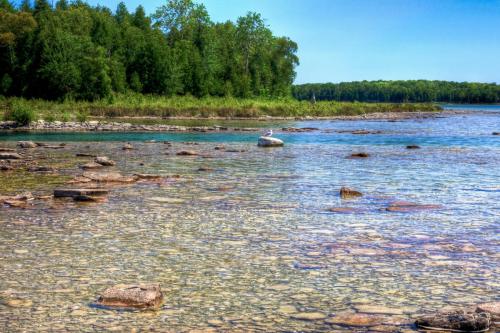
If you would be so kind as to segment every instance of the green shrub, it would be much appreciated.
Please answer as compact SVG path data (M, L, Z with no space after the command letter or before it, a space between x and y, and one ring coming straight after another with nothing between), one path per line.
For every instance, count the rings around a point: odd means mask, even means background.
M29 125L32 122L36 120L36 115L34 111L30 108L23 102L19 101L12 101L7 111L5 112L4 117L5 120L15 121L18 125L23 126Z
M88 119L88 112L84 111L81 111L76 114L76 118L78 122L83 123L87 121Z
M56 120L55 116L51 113L46 115L45 114L44 119L47 123L48 122L52 123L53 122Z
M61 115L61 121L64 122L69 122L71 119L71 114L68 112L63 112Z

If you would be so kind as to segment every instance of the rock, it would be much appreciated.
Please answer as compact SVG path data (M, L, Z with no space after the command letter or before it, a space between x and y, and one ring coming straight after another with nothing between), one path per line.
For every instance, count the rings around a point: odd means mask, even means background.
M349 156L352 158L368 158L370 155L368 153L364 153L363 152L359 153L354 153Z
M100 173L96 172L84 172L82 176L96 182L113 183L132 183L137 181L139 179L136 177L132 177L124 176L121 174L117 172Z
M139 179L150 180L161 179L162 177L161 175L147 174L135 174L133 175Z
M200 155L197 152L189 150L185 150L177 152L176 156L195 156Z
M489 329L491 322L491 317L489 313L477 313L460 310L454 310L456 311L443 312L439 312L435 314L423 316L417 319L415 323L419 328L430 329L452 330L455 332L477 332Z
M392 308L387 307L383 306L364 304L362 304L355 307L358 312L373 314L382 314L397 315L401 315L405 313L402 309Z
M209 172L214 171L214 169L209 167L202 167L198 168L198 171L201 172Z
M135 148L130 144L129 143L125 144L122 148L122 150L131 150Z
M0 152L15 152L15 149L10 148L0 147Z
M492 135L500 135L500 132L493 132Z
M32 167L27 170L30 172L54 172L55 170L54 168L45 166L35 166L37 167Z
M0 152L0 160L11 160L9 159L16 160L24 158L20 155L16 153L8 152Z
M335 317L329 318L325 321L330 324L350 326L365 327L381 325L384 321L385 318L381 316L368 314L348 312L342 312L335 315Z
M93 162L90 162L80 166L80 168L85 170L98 169L104 167L102 166L104 165Z
M8 165L0 165L0 171L9 171L15 169L12 166Z
M411 150L412 149L420 149L421 147L417 145L410 145L406 146L406 148Z
M106 200L105 197L86 195L80 195L73 197L73 200L79 202L102 202Z
M332 208L329 208L328 211L330 212L343 214L347 214L356 213L360 211L359 209L350 207L336 207Z
M427 204L418 204L409 202L401 201L397 201L392 203L384 210L391 212L403 212L401 213L410 212L420 211L427 210L431 210L440 209L443 207L439 205Z
M322 320L328 317L324 314L319 312L298 312L300 313L293 314L290 316L291 318L300 320L309 321Z
M139 308L156 308L160 307L163 301L163 295L159 284L139 284L137 285L116 285L105 290L98 298L97 303L100 305L112 307Z
M93 157L93 158L97 157L96 155L88 153L76 153L75 156L78 157Z
M110 192L106 189L101 189L95 188L93 189L55 189L54 192L54 197L56 198L69 197L73 198L81 196L101 196L106 195Z
M484 312L489 313L494 321L500 321L500 301L498 302L492 302L480 304L477 307L475 312L480 313Z
M360 192L356 190L345 187L342 187L340 190L340 195L342 199L348 199L357 197L361 197L363 194Z
M31 141L20 141L16 144L20 147L23 148L35 148L39 146L35 143Z
M11 207L20 208L26 208L27 204L27 202L22 200L4 200L3 203Z
M31 300L27 299L10 299L5 302L7 306L15 308L27 307L31 307L33 303Z
M284 146L284 142L282 140L275 138L271 137L261 136L258 140L258 146L261 147L280 147Z
M103 156L99 156L95 158L95 163L97 163L104 166L114 166L116 163L108 158L108 157Z

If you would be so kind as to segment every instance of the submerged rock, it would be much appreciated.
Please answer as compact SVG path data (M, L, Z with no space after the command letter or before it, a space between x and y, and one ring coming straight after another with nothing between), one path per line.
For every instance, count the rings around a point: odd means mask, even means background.
M284 142L282 140L275 138L271 137L261 136L258 140L258 146L261 147L280 147L284 146Z
M184 151L180 151L175 155L180 156L195 156L200 155L196 152L191 150L182 150Z
M483 303L478 305L476 309L477 314L478 313L483 313L481 312L489 313L494 321L500 321L500 301L497 302Z
M492 135L498 135L496 136L500 135L500 132L493 132Z
M386 209L386 211L393 212L411 212L427 210L433 210L442 208L442 206L433 204L419 204L408 202L402 201L398 201L390 204Z
M114 166L116 163L108 158L108 157L103 156L99 156L95 158L95 163L97 163L103 166Z
M79 202L102 202L106 200L106 198L102 196L88 195L79 195L74 197L73 196L73 200Z
M35 166L37 167L32 167L27 170L30 172L54 172L55 170L54 168L45 166Z
M368 314L349 312L342 312L337 314L333 317L326 320L327 323L332 324L349 326L364 327L375 326L383 324L386 318L379 315Z
M406 146L406 148L411 150L412 149L420 149L421 147L417 145L410 145Z
M359 153L354 153L349 156L352 158L368 158L370 155L368 153L364 153L363 152Z
M152 308L158 308L163 303L163 295L159 284L140 284L136 285L116 285L105 290L98 298L97 303L104 306L115 307Z
M101 196L106 195L110 192L106 189L99 189L96 188L92 189L55 189L54 192L54 197L56 198L69 197L76 198L74 197L89 196Z
M415 323L419 328L429 329L452 330L456 332L480 332L489 329L491 324L491 317L489 313L480 313L470 312L463 310L454 310L456 311L443 312L439 312L435 314L423 316L417 319Z
M85 170L98 169L104 167L102 166L104 165L93 162L90 162L80 166L80 168L84 169Z
M138 179L137 177L133 177L125 176L117 172L100 173L96 172L84 172L82 176L96 182L113 183L132 183L137 181Z
M161 179L162 177L161 175L149 174L135 174L132 176L139 178L137 179L150 180Z
M23 148L35 148L39 146L35 143L31 141L20 141L16 144L20 147Z
M363 195L362 193L356 190L348 188L349 187L342 187L340 190L340 195L342 199L347 199L351 198L360 197Z
M16 153L10 152L0 152L0 160L6 160L12 159L14 160L21 159L24 158L20 155Z
M360 212L360 209L355 208L351 207L336 207L332 208L329 208L328 211L333 213L346 214L355 213Z
M309 321L322 320L328 317L323 313L317 312L298 312L300 313L293 314L292 313L291 318L300 320Z

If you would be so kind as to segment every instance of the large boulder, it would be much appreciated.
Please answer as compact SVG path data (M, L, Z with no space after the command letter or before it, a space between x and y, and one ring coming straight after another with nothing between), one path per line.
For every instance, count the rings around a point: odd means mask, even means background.
M35 143L31 141L19 141L17 145L22 148L35 148L39 146Z
M340 195L342 199L349 199L359 197L363 196L362 195L362 193L356 190L346 187L342 187L340 190Z
M439 312L435 314L423 316L417 319L415 323L419 327L424 329L445 330L457 332L478 332L488 330L491 324L491 317L489 313L478 313L462 310L453 310L455 311L443 312Z
M139 284L137 285L116 285L105 290L98 298L97 303L100 305L112 307L131 308L156 308L160 307L163 301L163 295L159 284Z
M494 321L499 322L500 322L500 301L496 302L484 303L478 305L476 311L476 312L481 313L486 312L484 313L489 313Z
M261 147L280 147L284 146L284 142L282 140L275 138L271 137L261 136L258 140L258 146Z
M114 166L116 163L108 158L108 157L103 156L99 156L95 158L95 163L99 164L103 166Z

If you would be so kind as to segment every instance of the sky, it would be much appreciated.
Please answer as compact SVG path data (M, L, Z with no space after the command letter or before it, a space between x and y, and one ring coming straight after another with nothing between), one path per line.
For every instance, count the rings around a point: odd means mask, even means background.
M287 36L298 43L300 62L295 83L330 82L369 80L427 79L436 80L491 82L500 82L500 0L197 0L205 5L213 21L235 20L249 11L259 12L276 35ZM148 13L152 13L167 0L152 0L142 4ZM98 4L115 9L119 0L88 0L92 5ZM124 0L129 10L133 11L142 2L138 0Z

